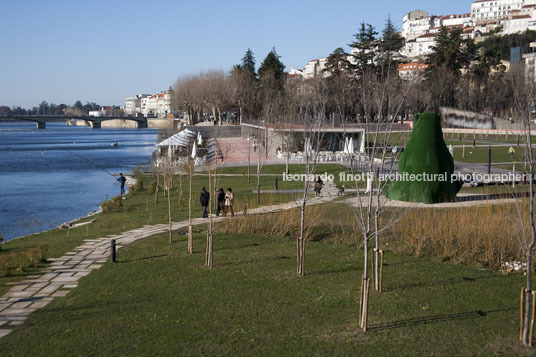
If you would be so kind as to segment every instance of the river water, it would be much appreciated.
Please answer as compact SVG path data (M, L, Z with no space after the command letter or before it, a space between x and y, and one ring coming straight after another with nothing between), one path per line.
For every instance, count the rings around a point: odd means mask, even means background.
M86 215L90 212L98 209L101 202L120 193L120 187L115 178L106 173L132 172L135 166L150 163L152 153L157 140L157 129L94 129L87 127L74 127L61 123L48 123L45 130L37 130L34 123L0 123L0 232L6 241L16 237L54 228L66 221ZM115 141L119 145L115 147L110 146Z

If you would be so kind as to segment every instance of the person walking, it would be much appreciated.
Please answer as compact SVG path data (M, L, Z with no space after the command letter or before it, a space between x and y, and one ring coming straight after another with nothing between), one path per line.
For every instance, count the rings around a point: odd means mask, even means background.
M231 213L231 217L234 217L234 211L233 207L234 203L234 196L231 188L228 188L226 193L225 196L225 203L224 216L227 216L228 209Z
M321 190L323 186L323 182L320 176L317 176L316 180L315 181L314 189L316 194L316 196L320 196Z
M210 195L209 192L207 192L205 187L203 187L200 196L200 202L203 209L203 213L202 217L205 218L209 217L208 216L208 210L207 210L209 203L210 199Z
M121 186L120 187L120 194L123 195L124 195L125 191L125 187L126 179L122 174L123 173L119 173L119 178L118 176L117 181L119 181Z
M219 216L220 214L220 212L225 211L225 194L223 188L220 188L217 192L217 211L216 215Z

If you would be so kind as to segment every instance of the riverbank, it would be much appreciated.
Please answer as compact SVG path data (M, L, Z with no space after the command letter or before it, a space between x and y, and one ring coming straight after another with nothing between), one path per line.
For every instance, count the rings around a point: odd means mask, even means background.
M119 183L109 175L121 172L132 172L135 166L150 162L157 138L157 130L149 129L102 129L96 130L80 127L70 127L62 123L50 123L45 130L38 130L30 123L1 123L0 128L0 142L11 150L0 150L0 180L3 184L0 188L0 232L6 240L52 229L66 222L86 216L88 212L97 210L102 202L119 193ZM117 147L112 147L110 143L118 142Z

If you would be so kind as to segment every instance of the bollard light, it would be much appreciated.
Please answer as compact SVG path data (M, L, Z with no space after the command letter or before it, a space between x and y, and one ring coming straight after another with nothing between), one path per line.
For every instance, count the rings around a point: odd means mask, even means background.
M111 243L110 248L110 259L112 263L116 263L116 241L117 240L113 239L109 242Z

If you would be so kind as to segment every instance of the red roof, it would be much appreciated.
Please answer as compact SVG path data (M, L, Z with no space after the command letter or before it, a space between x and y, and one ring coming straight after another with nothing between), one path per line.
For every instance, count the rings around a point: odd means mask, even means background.
M515 15L517 16L512 16L512 19L522 19L531 18L531 16L529 15Z

